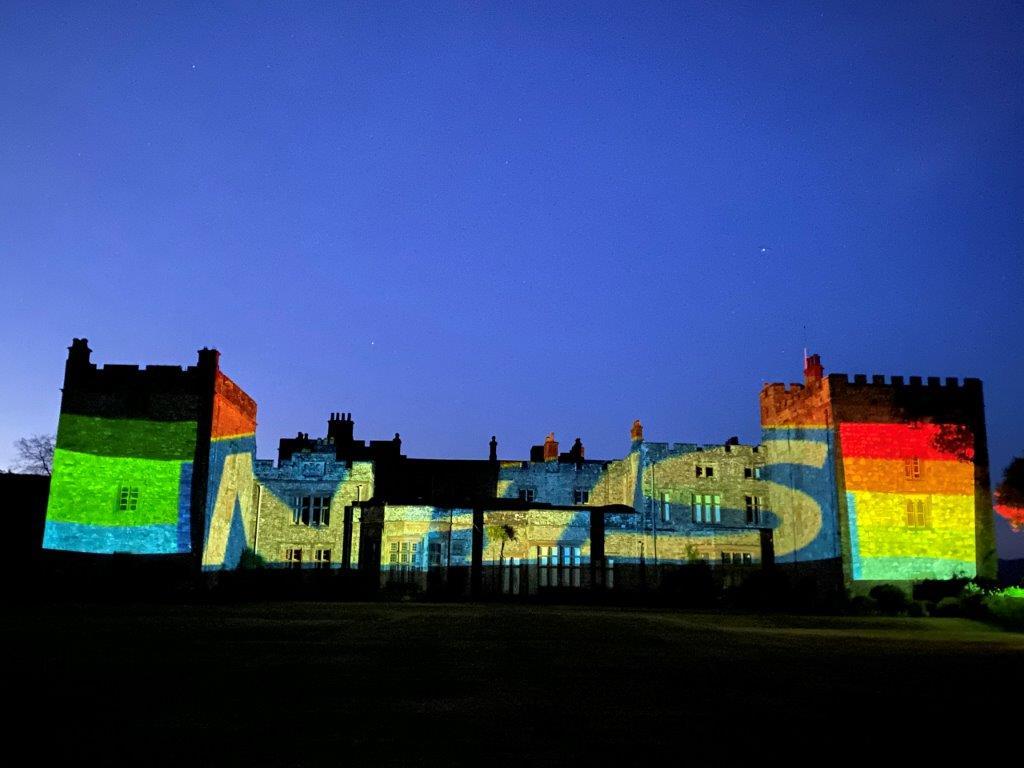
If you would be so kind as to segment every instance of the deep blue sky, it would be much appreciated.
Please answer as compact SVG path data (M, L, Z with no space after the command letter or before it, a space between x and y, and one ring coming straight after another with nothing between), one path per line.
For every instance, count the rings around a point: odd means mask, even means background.
M521 457L551 429L566 444L581 435L591 457L622 456L632 418L642 418L649 439L717 442L736 433L746 442L758 439L757 394L763 381L799 380L803 347L820 352L830 371L980 377L985 381L992 460L996 475L1024 444L1024 187L1024 9L1007 4L894 3L493 5L364 4L21 4L7 1L0 10L0 466L12 458L14 438L55 429L65 349L73 336L87 336L102 362L191 363L199 346L218 346L224 368L260 402L259 453L274 456L277 438L301 430L321 435L329 410L353 411L359 436L385 438L400 430L410 455L483 458L493 432L505 457ZM1001 555L1024 556L1024 538L1000 529Z

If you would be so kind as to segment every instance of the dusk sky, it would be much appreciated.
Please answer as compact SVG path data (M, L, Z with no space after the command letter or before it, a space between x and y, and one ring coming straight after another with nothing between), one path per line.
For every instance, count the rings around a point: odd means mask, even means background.
M827 371L982 378L994 481L1024 441L1024 7L1007 3L876 3L364 4L4 3L0 20L0 467L12 461L17 437L56 430L64 362L72 337L88 337L95 362L193 364L200 346L220 348L223 369L259 402L259 454L273 458L279 437L301 431L322 435L330 411L352 411L358 438L403 437L403 452L414 456L484 458L493 433L503 458L521 458L551 430L566 447L579 435L591 458L621 458L635 417L654 441L758 441L758 392L765 381L800 381L803 349L821 354ZM1000 556L1024 557L1024 537L998 522Z

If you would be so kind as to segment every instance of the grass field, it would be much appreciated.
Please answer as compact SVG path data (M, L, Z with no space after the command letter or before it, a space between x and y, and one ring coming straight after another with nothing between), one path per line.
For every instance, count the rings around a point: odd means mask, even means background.
M812 760L821 748L877 751L882 735L943 745L949 739L976 741L971 729L999 719L1018 722L1024 703L1024 637L961 619L773 617L574 607L478 605L273 603L223 606L53 605L14 609L2 626L5 644L16 649L16 673L25 680L22 734L46 732L34 753L41 758L70 757L77 763L338 765L412 763L571 765L596 751L598 764L646 762L656 755L676 765L700 756L702 762L737 765L783 754L801 763Z

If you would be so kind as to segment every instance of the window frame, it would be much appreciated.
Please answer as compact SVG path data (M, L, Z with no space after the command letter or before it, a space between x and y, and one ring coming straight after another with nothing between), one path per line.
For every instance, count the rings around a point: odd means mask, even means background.
M332 548L316 548L314 551L314 568L319 569L330 569L332 560Z
M904 479L911 481L919 481L921 478L921 462L920 457L907 457L903 459L904 475Z
M122 482L118 487L118 491L116 499L116 511L121 512L137 512L139 507L140 487L129 482Z
M905 528L912 530L928 530L932 528L930 496L909 496L905 498L904 510L905 508Z
M309 495L299 495L293 496L292 511L292 525L301 525L312 528L326 528L330 526L330 510L333 500L333 495L313 494Z
M760 526L763 521L762 514L764 510L763 497L759 495L751 494L744 494L746 513L746 524Z
M721 494L705 493L691 493L691 510L693 522L700 524L721 524Z

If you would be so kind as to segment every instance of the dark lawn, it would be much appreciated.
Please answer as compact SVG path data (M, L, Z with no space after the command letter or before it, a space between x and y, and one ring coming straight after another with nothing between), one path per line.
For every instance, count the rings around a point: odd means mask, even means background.
M36 755L64 755L78 762L131 762L139 765L180 760L200 764L369 764L384 762L570 764L596 749L599 762L643 763L650 754L673 755L673 765L706 752L716 763L760 763L759 753L810 761L823 742L843 753L876 752L886 736L938 745L986 742L978 727L1018 719L1024 707L1024 637L965 620L765 617L604 608L478 605L276 603L226 606L64 605L14 609L2 627L5 642L18 648L15 676L28 678L25 735L39 728L49 731Z

